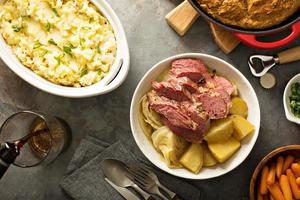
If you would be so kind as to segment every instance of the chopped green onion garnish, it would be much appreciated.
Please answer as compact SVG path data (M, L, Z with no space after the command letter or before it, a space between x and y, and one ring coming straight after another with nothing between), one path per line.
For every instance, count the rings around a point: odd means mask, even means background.
M295 83L291 86L291 93L292 93L289 98L290 100L290 107L292 112L295 116L300 118L300 84L297 82Z
M57 44L53 39L49 39L51 40L48 40L49 45L50 44L57 45Z
M81 47L84 47L84 44L85 40L86 39L82 38L81 37L80 42Z
M51 25L48 21L45 27L48 32L49 32L51 28Z
M52 10L57 17L59 17L59 15L56 9L57 8L52 8Z
M33 48L34 49L40 48L42 45L39 41L36 41Z
M63 46L63 48L64 52L70 55L72 55L72 48L68 46Z
M66 54L62 54L56 57L54 57L57 61L60 66L60 64L62 59L65 55Z
M13 25L12 27L15 33L16 32L20 32L23 27L18 25Z
M98 53L101 54L101 50L98 44L96 47Z
M88 73L87 68L85 68L81 70L81 74L80 75L81 77L87 74Z
M83 26L82 29L86 30L90 30L92 28L88 26Z

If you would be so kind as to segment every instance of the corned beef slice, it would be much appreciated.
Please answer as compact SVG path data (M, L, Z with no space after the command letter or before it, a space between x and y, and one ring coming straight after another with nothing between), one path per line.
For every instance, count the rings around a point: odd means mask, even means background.
M165 125L169 127L172 132L181 137L185 139L186 141L194 143L201 143L203 139L204 135L201 131L202 130L197 130L193 131L193 130L180 127L176 126L175 126L169 121L165 118L162 119L162 120Z
M209 73L205 65L198 59L179 59L172 62L172 66L170 71L171 75L173 75L177 77L187 77L193 81L197 83L203 78L203 74Z
M229 94L222 88L217 88L215 89L211 89L201 93L194 94L193 97L195 102L200 102L201 104L202 109L207 113L210 119L217 119L224 118L228 115L229 109L231 106L231 100Z
M229 81L225 78L220 76L214 75L213 76L206 74L205 77L205 87L210 88L223 88L230 96L235 90L235 88L230 81Z
M197 84L187 77L180 77L176 78L173 78L169 80L169 82L173 82L173 84L178 84L182 86L191 93L194 93L198 91L199 86Z
M152 91L148 92L147 95L150 107L158 113L162 115L169 120L172 124L176 126L194 130L197 128L197 124L192 120L184 110L182 110L179 103L175 101L162 96L159 96L156 92L152 90Z
M188 91L181 85L176 82L172 81L163 82L159 82L153 81L152 84L152 86L157 93L161 96L168 97L166 98L172 99L179 102L186 101L190 100L190 95Z
M200 107L190 101L187 101L180 103L158 95L155 91L150 91L147 95L150 106L155 111L163 116L164 120L164 124L167 126L176 134L191 142L201 142L203 137L203 133L208 129L209 125L209 119L206 114L199 111Z

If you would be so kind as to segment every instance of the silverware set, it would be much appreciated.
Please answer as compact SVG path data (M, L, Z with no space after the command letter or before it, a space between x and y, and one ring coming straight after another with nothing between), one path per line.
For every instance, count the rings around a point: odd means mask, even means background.
M180 200L177 194L168 189L168 188L161 184L156 174L146 167L134 165L128 165L118 160L112 159L107 159L102 162L102 170L105 176L105 180L115 189L127 200L139 200L141 196L144 200L153 200L158 198L162 200Z

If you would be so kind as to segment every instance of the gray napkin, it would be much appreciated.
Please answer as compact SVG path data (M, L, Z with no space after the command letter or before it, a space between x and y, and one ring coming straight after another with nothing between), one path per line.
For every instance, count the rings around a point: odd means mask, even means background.
M60 185L65 192L74 199L79 200L121 200L123 199L104 179L100 164L103 159L112 158L120 160L127 163L136 164L140 164L142 163L150 166L149 162L138 158L131 152L128 151L120 141L110 145L93 137L89 136L82 140L73 157L68 167L67 174L62 179ZM163 172L152 167L153 171L157 174L161 182L168 186L172 190L181 196L184 200L198 200L202 199L202 193L200 190L178 178L164 173Z

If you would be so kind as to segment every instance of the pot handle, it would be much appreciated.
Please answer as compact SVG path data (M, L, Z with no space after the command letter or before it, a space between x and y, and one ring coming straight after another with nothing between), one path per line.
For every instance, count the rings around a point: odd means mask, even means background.
M263 42L257 41L256 37L258 37L255 35L240 33L234 33L235 37L236 36L245 44L258 49L273 49L280 48L285 46L296 39L300 34L300 21L297 22L291 26L291 30L292 30L291 34L281 40L273 42Z

